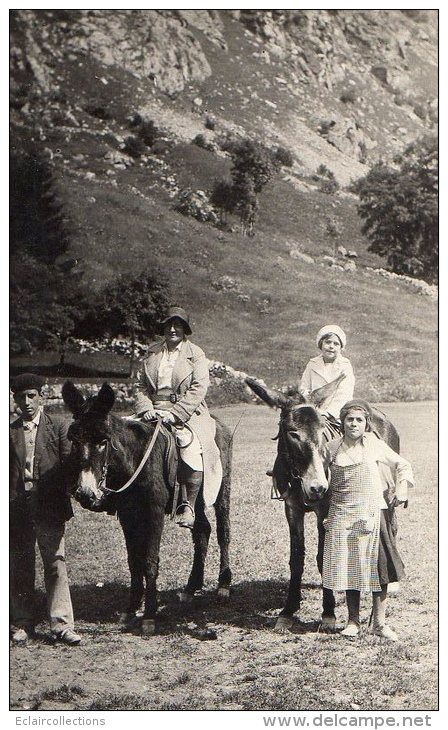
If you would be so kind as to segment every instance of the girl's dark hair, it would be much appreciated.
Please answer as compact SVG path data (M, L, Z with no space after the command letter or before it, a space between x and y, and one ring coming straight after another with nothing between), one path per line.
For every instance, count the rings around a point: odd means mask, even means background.
M341 409L340 413L340 417L342 428L343 433L345 433L344 426L344 422L346 417L351 410L360 410L364 415L366 419L366 431L371 431L371 423L372 411L370 405L365 401L360 399L358 400L353 400L346 403Z

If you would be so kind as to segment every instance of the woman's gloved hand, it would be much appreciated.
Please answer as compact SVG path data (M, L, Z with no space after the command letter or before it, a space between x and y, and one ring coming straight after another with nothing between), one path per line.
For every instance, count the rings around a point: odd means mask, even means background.
M177 421L176 417L169 411L165 410L156 410L156 415L161 418L163 424L167 426L170 425L174 425Z
M146 422L154 420L157 418L157 412L153 409L149 409L142 414L141 415L141 420Z

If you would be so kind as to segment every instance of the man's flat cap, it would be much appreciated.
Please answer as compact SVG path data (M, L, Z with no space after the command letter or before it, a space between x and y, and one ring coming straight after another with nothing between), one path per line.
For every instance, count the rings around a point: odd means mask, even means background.
M41 389L45 383L45 379L37 374L31 373L21 373L14 378L11 383L11 389L14 394L18 393L22 391L35 389L40 392Z

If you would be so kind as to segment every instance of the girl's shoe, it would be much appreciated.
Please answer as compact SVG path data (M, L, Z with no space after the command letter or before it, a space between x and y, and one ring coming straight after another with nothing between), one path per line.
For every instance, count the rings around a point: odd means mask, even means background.
M381 626L373 626L373 634L379 637L395 642L399 641L397 634L387 625L385 624Z
M341 636L347 637L350 638L354 638L358 637L360 630L359 626L356 623L352 622L348 622L347 626L340 632Z

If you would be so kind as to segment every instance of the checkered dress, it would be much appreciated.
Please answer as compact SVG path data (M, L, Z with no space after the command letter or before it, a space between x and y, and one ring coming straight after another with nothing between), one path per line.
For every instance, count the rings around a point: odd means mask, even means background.
M325 523L326 530L323 565L323 586L333 590L354 590L366 592L381 590L378 574L378 555L379 549L380 515L378 490L372 477L368 464L364 462L347 466L331 465L331 481L332 495L328 517Z

